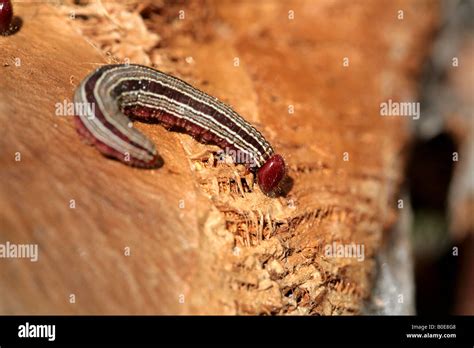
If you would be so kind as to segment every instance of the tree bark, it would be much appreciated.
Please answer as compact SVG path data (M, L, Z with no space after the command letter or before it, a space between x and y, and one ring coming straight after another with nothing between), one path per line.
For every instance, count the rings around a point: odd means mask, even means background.
M380 103L390 100L409 101L416 98L417 79L436 23L436 1L375 1L360 3L332 1L214 2L174 6L162 15L163 26L156 25L157 11L144 21L151 35L160 35L161 43L145 52L151 63L232 105L242 116L255 125L284 157L289 167L284 195L274 198L263 195L241 166L218 164L212 154L216 147L199 144L188 135L172 133L155 124L137 124L156 144L165 166L156 170L139 170L105 158L93 148L82 143L73 126L72 117L56 116L58 103L71 102L75 87L91 70L107 62L107 49L123 60L128 52L90 45L97 37L80 34L78 20L71 20L62 6L16 4L15 13L23 19L23 26L17 34L0 38L0 122L3 133L0 139L0 243L33 243L39 246L38 262L21 259L0 259L0 313L5 314L318 314L357 314L371 291L374 273L374 259L397 216L400 185L403 179L404 150L408 142L410 118L380 116ZM327 247L352 244L365 248L362 260L328 256ZM176 20L181 6L186 18ZM116 15L103 25L122 19Z

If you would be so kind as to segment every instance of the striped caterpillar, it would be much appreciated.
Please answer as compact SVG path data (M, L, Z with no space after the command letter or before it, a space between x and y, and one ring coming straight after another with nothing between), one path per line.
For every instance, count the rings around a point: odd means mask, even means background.
M234 153L239 153L246 156L235 156L234 161L241 163L240 157L246 158L245 163L250 170L256 172L257 182L264 193L273 192L285 175L285 164L282 156L275 154L271 146L261 134L230 107L217 99L195 88L181 80L148 67L128 64L102 66L85 78L76 89L74 100L76 117L75 122L78 132L90 143L106 156L112 157L133 166L149 168L156 166L160 158L152 141L131 125L131 119L146 121L157 120L168 129L184 131L200 142L215 144L222 148L232 149Z

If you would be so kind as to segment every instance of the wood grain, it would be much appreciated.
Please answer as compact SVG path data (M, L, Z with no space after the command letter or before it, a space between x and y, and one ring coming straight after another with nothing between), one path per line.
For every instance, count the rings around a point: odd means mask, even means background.
M436 20L436 2L380 1L357 3L326 1L262 2L209 2L212 12L205 15L204 38L185 33L170 38L160 52L166 56L193 57L192 65L181 59L165 69L228 103L258 127L289 164L288 194L277 198L266 197L246 179L240 166L216 165L211 153L216 148L199 144L187 135L171 133L152 123L136 125L154 140L165 164L158 170L138 170L102 157L96 150L83 144L74 130L71 117L55 116L55 105L71 98L76 84L94 68L106 62L104 54L90 45L74 23L51 5L17 5L16 12L25 22L18 34L0 38L0 242L37 243L41 252L37 263L19 259L0 259L0 314L151 314L195 313L356 314L370 293L375 256L384 238L384 232L396 221L396 201L403 176L404 150L409 138L408 119L379 117L379 104L389 98L405 100L416 97L416 82ZM325 257L323 247L334 242L364 244L365 260ZM199 10L190 4L188 18L201 19ZM396 19L399 8L406 10L404 22ZM349 57L349 67L343 67L343 57ZM295 20L288 19L289 9L295 12ZM70 303L70 294L76 294L76 303ZM21 153L21 161L14 161L16 152ZM125 248L130 247L131 256L124 255ZM70 200L74 200L77 207L70 209ZM17 68L14 58L22 59Z

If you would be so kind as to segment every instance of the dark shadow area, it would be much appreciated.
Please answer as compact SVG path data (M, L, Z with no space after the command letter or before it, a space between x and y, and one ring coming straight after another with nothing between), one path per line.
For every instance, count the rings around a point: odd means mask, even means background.
M453 255L453 247L448 230L447 215L447 203L449 188L455 163L452 156L457 150L457 145L449 134L442 133L426 141L418 140L414 145L411 157L408 162L407 175L412 207L414 215L413 234L415 254L415 273L417 314L422 315L438 314L439 315L452 313L455 297L455 285L458 274L458 258ZM436 248L426 246L435 244Z
M282 179L282 180L277 189L275 193L276 196L281 196L286 198L289 192L290 192L294 185L294 179L287 175Z
M417 259L415 269L416 295L416 310L418 315L449 315L453 313L453 308L455 304L456 288L456 281L460 274L459 273L458 257L453 257L452 252L452 245L445 250L447 251L435 258Z
M20 17L14 16L11 23L9 28L7 31L0 33L1 36L10 36L16 34L21 28L23 24L23 20Z
M446 207L448 190L453 170L453 153L456 152L456 145L450 135L446 133L442 133L437 136L425 142L419 140L415 143L407 169L407 176L408 180L412 206L414 210L425 209L435 210L444 215Z

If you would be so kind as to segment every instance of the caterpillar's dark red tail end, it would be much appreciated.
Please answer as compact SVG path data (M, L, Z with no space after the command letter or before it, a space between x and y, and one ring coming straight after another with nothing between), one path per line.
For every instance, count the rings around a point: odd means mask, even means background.
M267 160L263 166L257 171L257 180L259 185L263 192L267 194L273 191L279 184L284 177L285 177L286 169L285 163L281 155L275 154Z

